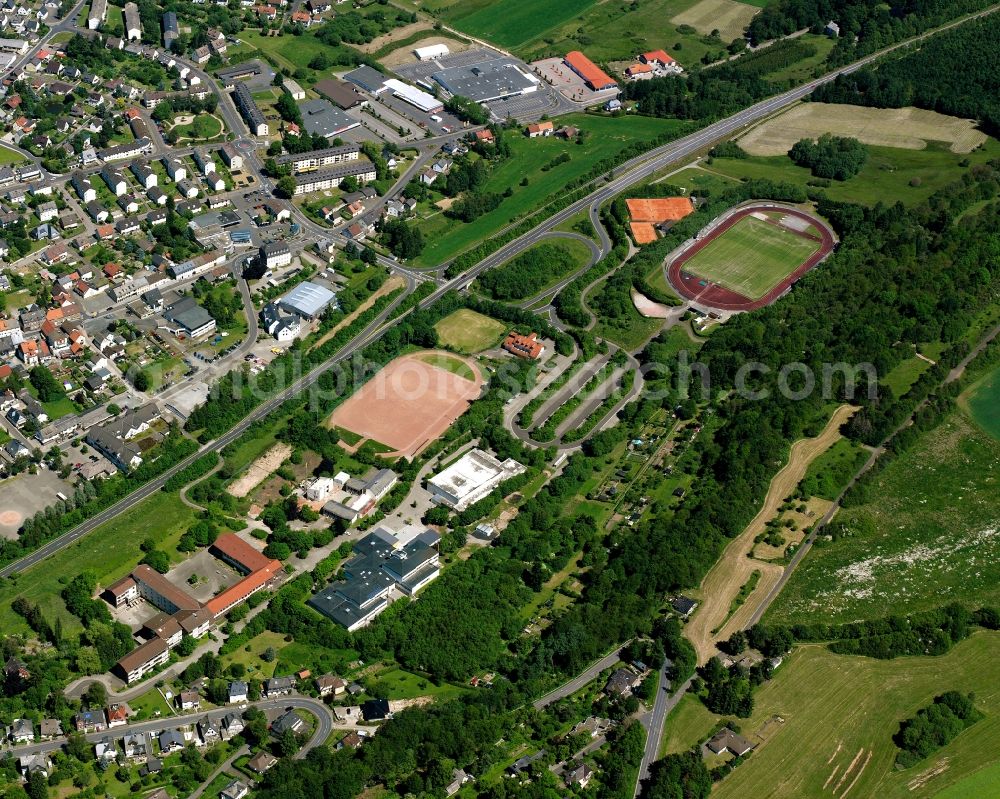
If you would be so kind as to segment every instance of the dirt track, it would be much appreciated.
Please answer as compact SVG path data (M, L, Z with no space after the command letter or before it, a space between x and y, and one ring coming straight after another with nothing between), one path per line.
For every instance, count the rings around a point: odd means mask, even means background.
M240 498L247 496L254 488L262 482L273 472L279 468L292 451L292 447L283 443L273 445L269 450L259 457L248 467L246 472L226 489L227 493L235 497Z
M699 665L704 663L716 653L715 642L729 637L736 629L741 628L781 577L783 566L761 562L748 557L756 537L775 514L785 498L795 489L813 460L823 453L841 437L839 430L856 409L850 405L839 406L821 433L815 438L801 439L792 445L787 463L773 478L761 509L740 535L729 544L720 559L702 581L700 588L700 604L685 629L685 634L697 651ZM756 587L747 600L716 634L710 632L722 624L736 595L754 570L759 570L761 575Z

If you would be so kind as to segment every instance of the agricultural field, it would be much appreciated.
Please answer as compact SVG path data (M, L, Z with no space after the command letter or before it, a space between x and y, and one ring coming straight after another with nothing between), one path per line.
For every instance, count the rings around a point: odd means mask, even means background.
M720 39L724 42L729 42L743 35L746 28L760 9L752 5L734 0L701 0L690 8L672 17L671 22L678 25L689 25L702 34L709 34L718 29Z
M438 0L431 0L422 7L433 14L437 15L463 32L489 40L505 48L513 48L539 38L555 26L569 21L595 4L595 0L541 0L536 3L525 3L520 0L499 0L491 3L480 0L458 0L454 2L442 2Z
M671 18L688 10L698 0L635 0L626 4L595 3L569 20L552 25L545 33L519 46L516 51L530 61L550 55L562 55L571 50L580 49L596 62L630 62L639 53L662 48L671 53L681 64L690 65L698 63L706 52L719 50L719 42L706 42L704 36L692 28L679 28Z
M889 661L834 655L821 646L798 647L787 657L773 679L755 692L755 709L751 718L741 721L742 733L758 746L752 755L714 788L713 797L728 799L761 796L789 799L806 796L864 797L925 799L979 771L999 756L993 739L1000 731L1000 633L980 631L943 656L901 658ZM919 764L901 771L893 768L897 749L891 738L903 720L947 690L976 693L976 705L986 717ZM991 793L957 793L953 796L995 796ZM984 778L996 781L995 770Z
M841 510L833 523L845 533L832 542L815 547L799 566L764 618L766 622L787 623L815 621L818 611L831 624L882 616L889 613L927 610L955 600L976 606L1000 601L1000 442L983 432L962 411L956 411L873 479L869 503Z
M710 281L753 300L760 299L813 255L819 248L819 242L807 239L793 232L747 215L706 245L683 264L683 271Z
M987 375L975 385L971 389L963 400L967 404L968 410L974 421L984 430L996 439L1000 440L1000 368Z
M102 525L82 539L51 556L42 563L15 577L0 584L0 627L8 633L27 630L24 620L11 610L11 600L20 595L38 604L46 618L53 622L58 617L69 635L81 630L80 621L68 612L60 595L64 575L74 576L83 571L93 571L101 585L107 585L130 570L141 558L140 544L147 536L157 542L158 548L173 555L180 537L195 522L195 511L180 502L176 493L157 492L115 519ZM149 519L157 519L157 524L150 526Z
M743 159L713 158L710 164L682 171L671 177L670 182L681 187L702 187L730 185L745 178L783 181L810 188L819 185L831 199L872 206L878 202L916 204L925 201L934 193L960 178L970 167L1000 157L1000 142L990 137L981 148L967 155L955 154L942 144L933 142L921 150L870 146L866 163L858 175L846 181L816 181L808 168L797 166L786 156L753 156Z
M489 348L497 344L506 331L506 325L494 319L467 309L459 309L435 324L435 328L439 337L439 344L465 354L472 354Z
M686 128L684 122L631 116L627 119L596 115L572 114L560 118L560 124L579 127L585 134L585 143L581 145L555 137L530 139L520 135L510 136L512 156L494 169L482 190L501 194L509 188L514 192L494 210L469 223L464 223L446 216L436 208L428 212L425 207L420 226L427 246L414 262L418 266L431 266L441 264L492 235L513 221L540 208L563 194L568 183L590 172L599 161L614 156L633 142L650 140L664 133L681 135ZM544 170L554 159L563 154L571 156L569 161ZM525 178L528 185L520 185Z
M924 150L931 141L945 143L950 153L967 154L983 144L989 138L977 128L974 120L966 120L916 108L884 109L841 104L803 103L757 126L736 141L750 155L769 156L786 154L795 143L804 138L816 138L825 133L859 139L863 144L914 150Z

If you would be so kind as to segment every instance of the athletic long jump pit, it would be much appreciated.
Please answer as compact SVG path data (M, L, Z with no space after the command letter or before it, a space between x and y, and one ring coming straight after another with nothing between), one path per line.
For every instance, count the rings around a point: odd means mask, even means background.
M389 458L404 457L411 459L444 433L480 395L484 380L478 366L472 361L444 351L423 351L402 356L393 360L332 413L328 424L359 436L359 440L351 444L341 443L350 451L354 451L366 441L376 442L391 449L383 455Z
M823 220L797 208L771 203L755 203L730 210L711 223L692 241L685 244L669 257L666 268L667 280L680 295L708 308L730 311L750 311L769 305L789 290L792 284L828 256L835 246L834 234Z

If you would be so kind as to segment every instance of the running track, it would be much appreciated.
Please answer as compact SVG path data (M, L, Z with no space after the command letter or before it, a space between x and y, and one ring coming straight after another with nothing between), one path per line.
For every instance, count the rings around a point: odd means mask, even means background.
M772 204L754 204L731 211L715 224L707 235L695 241L674 258L668 268L667 277L673 288L686 298L715 309L730 311L752 311L771 304L789 289L792 284L829 255L836 243L833 234L826 224L816 217L794 208ZM731 228L742 219L756 212L776 211L800 218L820 231L821 246L812 256L760 298L753 300L736 292L711 282L703 286L703 279L683 271L683 265L706 246ZM810 238L815 237L787 228L791 232Z

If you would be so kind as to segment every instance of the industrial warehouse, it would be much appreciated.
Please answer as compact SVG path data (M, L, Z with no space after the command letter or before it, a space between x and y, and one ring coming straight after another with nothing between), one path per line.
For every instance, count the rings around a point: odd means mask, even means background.
M457 66L441 70L432 75L433 79L451 94L468 98L478 102L488 102L535 92L539 87L539 79L524 72L510 59L500 58L467 66Z

